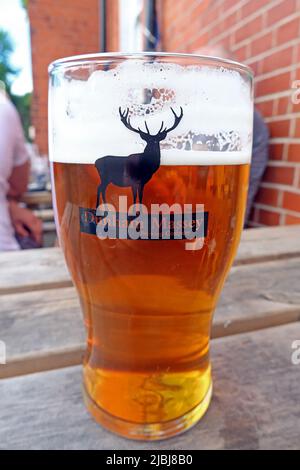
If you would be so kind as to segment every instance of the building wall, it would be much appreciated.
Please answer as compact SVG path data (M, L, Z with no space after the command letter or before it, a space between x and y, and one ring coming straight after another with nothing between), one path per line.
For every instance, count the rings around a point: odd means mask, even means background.
M292 104L292 84L295 79L300 80L300 0L159 0L162 25L162 35L163 49L169 51L193 52L202 46L209 44L222 44L233 51L237 59L251 66L255 72L256 105L263 115L269 127L271 135L270 146L270 160L259 191L252 216L252 226L300 223L300 104Z
M99 34L99 27L100 21L98 8L99 4L98 0L57 0L29 0L28 7L30 22L32 57L33 79L34 89L32 111L32 120L36 133L36 141L40 154L48 154L47 121L47 107L48 79L47 70L49 63L55 59L76 54L99 52L100 39Z
M106 42L107 40L106 49L109 52L116 52L120 50L119 43L119 0L107 0L107 5L106 16L107 20L106 27L107 28L106 35Z
M293 81L300 78L300 0L157 0L161 27L162 49L167 51L192 52L205 45L222 44L233 51L237 59L251 66L255 72L256 105L263 115L269 127L271 135L270 146L270 160L256 200L251 222L253 226L300 223L300 104L293 104L291 99ZM99 51L99 0L85 0L84 4L79 0L29 0L29 11L31 30L34 88L34 100L32 112L33 123L36 129L36 141L41 153L47 153L47 67L52 60L62 56ZM107 0L107 50L114 51L119 50L119 19L118 0Z

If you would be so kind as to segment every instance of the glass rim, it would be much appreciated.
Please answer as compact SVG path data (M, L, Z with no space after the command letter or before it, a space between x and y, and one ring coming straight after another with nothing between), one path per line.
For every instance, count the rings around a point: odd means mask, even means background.
M250 67L237 61L236 61L215 56L187 53L165 52L132 52L128 53L124 52L105 52L103 53L95 53L69 56L57 59L49 64L48 69L48 73L51 74L58 69L63 68L67 69L69 67L89 65L96 63L100 64L105 62L119 59L123 60L132 59L142 59L143 57L166 58L191 59L208 62L204 65L217 65L236 70L249 74L253 80L254 72Z

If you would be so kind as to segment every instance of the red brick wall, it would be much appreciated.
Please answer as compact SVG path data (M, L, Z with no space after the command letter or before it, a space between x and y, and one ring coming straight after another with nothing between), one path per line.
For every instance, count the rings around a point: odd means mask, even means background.
M269 164L256 199L252 220L253 226L300 223L300 105L293 104L291 98L293 81L300 78L300 0L158 0L161 23L162 49L167 51L192 52L205 45L222 44L233 51L237 59L251 66L256 74L256 105L260 110L269 126L271 134ZM29 9L31 32L34 86L34 101L32 115L36 131L36 140L41 153L47 153L47 68L49 62L59 57L87 52L99 51L99 23L98 0L85 0L84 4L79 0L29 0ZM107 49L111 51L119 49L118 27L119 23L118 0L107 0Z
M292 81L300 78L300 0L204 0L200 2L196 0L159 0L162 20L162 33L163 49L169 51L193 52L203 45L221 43L235 53L237 60L242 61L251 66L255 70L256 105L263 114L271 132L270 161L258 194L252 218L252 226L300 223L300 104L292 104Z
M107 40L106 49L109 52L116 52L120 50L119 43L119 10L118 6L119 4L118 0L107 0L107 7L106 16L107 20L106 25L107 30L106 35L106 42Z
M33 77L34 90L32 112L32 119L36 132L36 140L40 153L48 154L47 123L47 104L48 84L47 67L50 62L61 57L77 54L99 52L99 21L98 0L45 0L29 0L28 8L30 21Z

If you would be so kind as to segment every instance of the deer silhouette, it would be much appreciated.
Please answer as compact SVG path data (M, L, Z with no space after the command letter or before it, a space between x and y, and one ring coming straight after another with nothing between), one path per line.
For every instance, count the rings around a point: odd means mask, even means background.
M121 121L125 126L129 130L139 134L142 139L147 143L142 153L131 154L127 156L114 156L110 155L99 158L95 161L95 165L99 174L101 182L98 187L97 194L97 201L96 208L99 204L101 194L103 202L106 203L106 188L111 183L120 187L131 187L132 191L134 205L136 202L138 193L139 202L142 203L144 187L146 183L150 180L153 174L159 169L161 156L160 151L160 142L166 138L167 134L176 128L179 124L183 116L183 111L180 106L180 115L177 115L171 106L171 110L174 116L174 123L170 128L164 127L164 122L162 122L159 130L156 135L151 135L146 121L145 126L146 132L142 131L139 127L136 129L131 125L129 115L129 109L122 111L120 106L119 111Z

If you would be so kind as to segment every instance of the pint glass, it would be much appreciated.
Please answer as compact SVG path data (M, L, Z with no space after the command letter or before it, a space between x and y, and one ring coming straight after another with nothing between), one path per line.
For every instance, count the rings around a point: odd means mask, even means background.
M87 337L83 368L83 385L85 404L95 419L107 428L129 438L154 440L171 436L186 430L198 421L208 408L212 393L211 365L209 355L211 322L218 298L237 249L242 228L247 194L249 166L251 157L253 112L252 75L248 68L238 63L197 55L141 53L129 55L107 54L66 58L50 65L49 124L49 141L55 212L59 239L84 315Z

